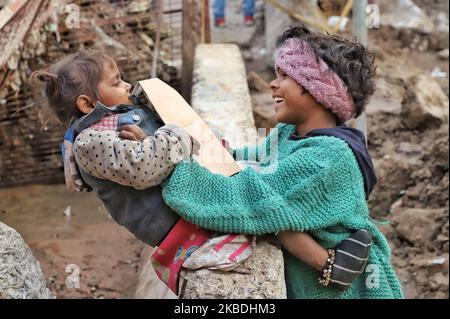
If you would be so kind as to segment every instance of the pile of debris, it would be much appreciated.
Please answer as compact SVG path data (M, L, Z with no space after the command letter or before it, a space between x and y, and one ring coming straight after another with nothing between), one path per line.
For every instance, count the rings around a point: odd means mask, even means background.
M427 76L421 75L410 80L405 91L400 115L383 111L372 114L368 117L369 133L368 137L370 151L373 157L379 180L369 203L373 217L379 220L387 220L391 223L379 226L390 241L393 254L393 263L402 282L407 298L448 298L449 210L449 172L448 99L437 83Z
M84 0L70 1L70 6L66 0L42 0L40 1L23 1L23 6L9 22L0 28L0 43L5 44L0 50L3 62L0 66L0 144L3 150L0 157L0 186L38 182L57 181L62 180L62 166L60 152L60 145L62 138L62 128L47 107L41 90L37 91L30 86L29 77L33 71L45 67L66 55L85 48L95 47L104 50L116 60L125 80L133 84L137 81L151 77L152 67L156 61L156 75L175 88L180 88L181 66L181 42L182 4L181 0L164 1L164 7L158 9L150 6L150 1L96 1ZM154 62L154 51L158 52ZM161 24L157 23L158 19L163 20ZM160 41L156 40L158 34Z
M410 298L448 298L449 278L449 136L448 33L448 2L421 0L410 1L396 0L392 9L393 24L382 26L390 21L381 17L382 29L371 31L371 46L377 57L378 71L377 90L368 108L368 135L369 149L373 157L379 180L369 203L373 217L379 220L388 220L389 224L379 226L388 238L392 248L394 266L402 282L406 296ZM399 11L411 13L404 16L394 14Z
M375 53L377 66L376 91L368 106L368 144L378 176L378 183L371 195L369 203L372 219L382 222L378 225L389 240L392 250L392 261L403 285L406 298L448 298L449 255L449 141L448 26L448 2L427 0L397 0L393 1L377 0L381 12L380 29L369 29L369 49ZM267 83L275 76L269 62L269 69L256 69L257 73L249 72L248 80L252 95L254 116L257 127L269 128L276 125L270 88ZM339 11L330 7L332 1L321 1L323 9ZM266 23L269 19L281 21L280 17L266 17ZM272 51L266 46L268 58L272 56ZM350 32L343 32L344 37L351 37ZM275 39L276 33L269 36ZM275 33L274 27L268 27Z

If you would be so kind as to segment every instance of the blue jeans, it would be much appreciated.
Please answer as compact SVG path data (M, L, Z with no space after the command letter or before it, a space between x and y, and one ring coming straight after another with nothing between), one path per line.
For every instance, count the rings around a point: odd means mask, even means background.
M225 16L225 12L226 0L214 0L213 6L214 16L215 19L222 18L226 17ZM255 12L255 0L244 0L243 3L244 15L247 16L253 16Z

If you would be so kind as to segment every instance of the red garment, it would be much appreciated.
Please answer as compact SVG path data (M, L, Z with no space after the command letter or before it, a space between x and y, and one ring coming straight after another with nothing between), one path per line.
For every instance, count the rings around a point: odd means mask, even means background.
M161 280L176 294L178 290L178 278L183 262L197 249L210 238L213 232L201 228L182 219L180 219L174 226L151 257L151 262L156 273Z
M117 131L118 129L118 119L120 114L112 114L106 116L100 120L90 127L90 128L98 130L108 130Z

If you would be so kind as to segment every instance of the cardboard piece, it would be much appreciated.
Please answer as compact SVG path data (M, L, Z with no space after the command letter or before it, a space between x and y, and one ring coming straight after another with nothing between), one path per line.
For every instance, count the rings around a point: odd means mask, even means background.
M164 123L169 124L174 124L185 129L190 135L196 139L201 144L199 155L194 155L194 159L201 165L214 173L230 176L240 171L240 167L211 130L176 90L156 77L148 80L139 81L138 84L142 89L146 97L150 102L152 107L158 114Z

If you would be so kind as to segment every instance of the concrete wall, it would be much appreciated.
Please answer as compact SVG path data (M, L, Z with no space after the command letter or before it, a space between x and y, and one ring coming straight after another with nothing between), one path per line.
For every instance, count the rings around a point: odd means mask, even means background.
M210 127L218 129L223 133L225 138L229 141L232 147L239 147L250 144L256 144L256 130L253 117L249 89L247 83L245 66L238 46L234 44L201 44L196 47L194 62L192 97L191 106Z

